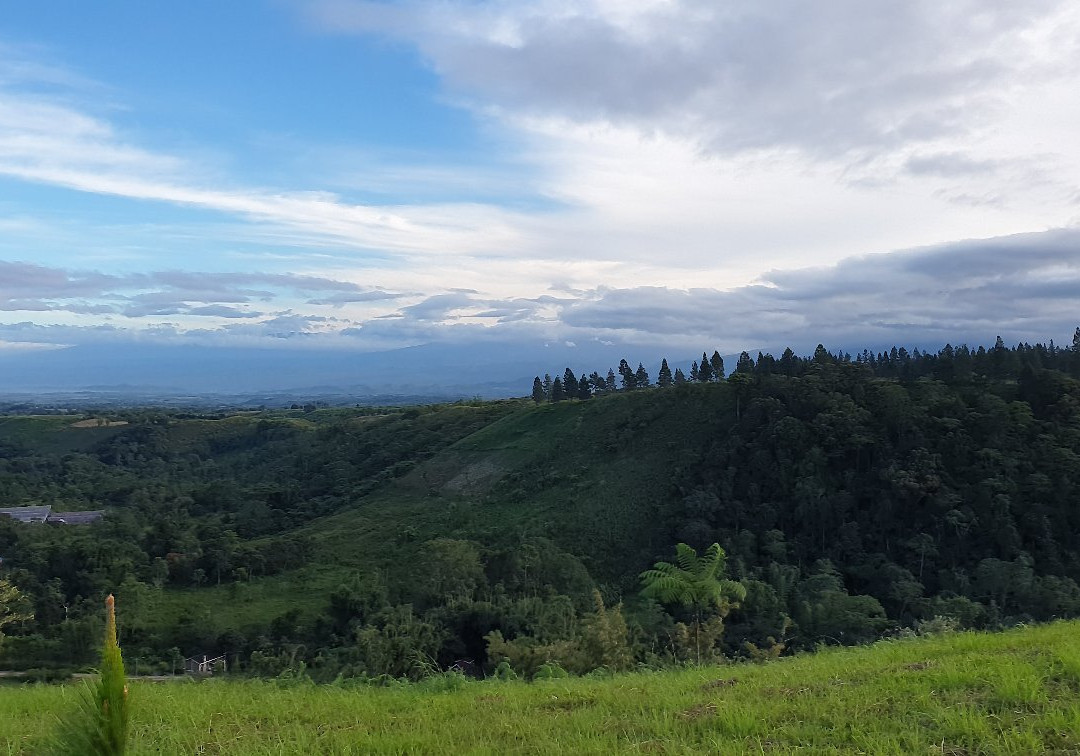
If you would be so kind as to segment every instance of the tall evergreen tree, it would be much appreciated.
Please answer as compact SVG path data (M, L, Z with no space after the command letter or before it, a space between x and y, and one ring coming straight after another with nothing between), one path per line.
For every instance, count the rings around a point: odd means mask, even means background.
M590 381L583 371L578 381L577 398L584 400L591 398L592 393L590 387Z
M637 369L634 374L635 378L635 388L647 388L650 384L649 376L642 363L639 362Z
M792 376L796 374L798 362L798 358L790 348L785 348L778 363L780 373L785 375Z
M541 380L538 376L534 378L532 389L532 398L535 403L539 404L545 401L546 397Z
M605 380L597 371L593 371L589 377L589 382L591 385L593 395L599 395L607 392L607 385Z
M710 382L713 378L712 368L708 360L707 354L703 352L702 358L698 367L697 376L697 380L701 382Z
M690 381L698 382L699 376L699 370L697 361L695 359L692 363L690 371Z
M552 383L551 398L551 402L558 402L563 400L566 398L562 382L560 378L556 377Z
M763 353L759 351L757 361L756 371L760 374L766 375L775 372L776 360L770 353Z
M552 399L552 380L550 374L545 374L545 376L542 385L546 399L550 402Z
M634 373L625 359L621 359L619 366L619 373L621 377L622 386L623 390L633 390L636 386L636 378Z
M998 336L994 347L990 352L990 363L993 377L1004 378L1012 374L1017 370L1018 364L1018 355L1004 345L1002 338Z
M666 388L671 386L673 381L672 374L667 361L664 357L658 373L657 382L657 386L661 388Z
M567 398L576 398L578 391L578 382L572 370L568 366L565 370L563 378L563 389Z
M617 385L615 375L613 370L609 367L605 381L606 386L605 391L609 393L614 393L617 389Z
M1071 371L1074 376L1080 376L1080 327L1077 327L1072 338L1072 351L1070 365Z
M754 369L754 362L747 351L742 351L736 365L736 373L749 375L753 373Z
M676 386L685 384L687 381L687 379L681 368L676 368L674 375L673 382Z
M710 359L710 367L711 365L714 380L722 380L725 376L725 369L724 362L718 351L715 351Z
M985 374L987 372L988 360L988 353L984 346L980 345L973 356L973 361L976 372Z

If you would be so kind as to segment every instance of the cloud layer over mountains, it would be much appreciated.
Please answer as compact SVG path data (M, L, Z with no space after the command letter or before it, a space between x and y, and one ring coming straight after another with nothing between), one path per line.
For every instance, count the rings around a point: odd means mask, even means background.
M684 350L707 346L723 350L809 348L816 338L844 348L898 344L940 346L947 342L984 342L1001 333L1008 341L1066 339L1080 322L1075 305L1080 299L1080 231L1057 231L963 242L916 250L849 258L831 266L767 272L754 284L732 288L604 287L525 298L494 299L469 290L429 296L414 304L400 305L401 294L326 279L281 275L207 275L163 272L124 277L65 271L41 266L0 264L0 310L45 310L113 315L149 324L140 333L143 340L228 345L267 343L287 346L384 348L403 343L489 343L504 340L573 342L586 352L590 344L665 345ZM130 332L112 325L37 325L26 321L0 326L0 340L58 345L128 340ZM362 322L335 313L343 302L370 301L385 308L385 315ZM283 301L298 295L326 315L305 315L283 307ZM193 326L162 325L161 318L183 315ZM199 319L229 321L224 326L198 327Z
M902 344L1066 339L1075 328L1080 262L1080 7L1070 0L829 2L668 0L398 1L314 0L269 9L272 34L238 11L219 20L243 49L202 52L221 65L178 82L171 58L151 48L134 64L103 35L67 35L28 5L0 41L0 358L20 350L122 344L369 351L436 343L462 350L509 343L722 351ZM145 6L140 11L195 45L203 36L198 14ZM267 67L253 79L248 59Z

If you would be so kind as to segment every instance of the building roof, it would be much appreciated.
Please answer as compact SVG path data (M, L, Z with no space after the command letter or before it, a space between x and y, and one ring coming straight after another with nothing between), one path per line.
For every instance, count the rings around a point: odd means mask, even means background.
M51 510L51 506L29 506L25 507L18 507L0 508L0 515L7 515L21 522L45 521L49 517Z
M44 522L73 525L89 524L102 518L105 514L105 510L94 510L67 512L52 512L51 506L26 506L24 507L14 507L0 508L0 515L6 515L20 522L27 523Z
M105 510L89 510L87 511L63 512L54 512L49 515L47 521L51 523L74 524L88 524L96 521L105 515Z

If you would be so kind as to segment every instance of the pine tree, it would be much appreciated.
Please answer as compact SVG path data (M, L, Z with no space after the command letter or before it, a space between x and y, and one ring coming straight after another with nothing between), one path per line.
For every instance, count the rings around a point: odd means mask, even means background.
M605 381L606 386L605 391L609 393L613 393L617 390L617 386L614 371L609 368Z
M754 361L746 351L742 351L736 365L736 373L749 375L753 373L754 369Z
M542 385L544 391L545 397L548 401L552 401L552 380L550 374L545 374L545 376Z
M676 368L674 375L673 382L676 386L682 385L686 383L687 379L681 368Z
M696 360L692 362L690 373L690 381L697 382L699 378L699 370L697 361Z
M666 388L671 386L673 382L672 375L666 357L662 362L657 379L657 386L661 388Z
M621 359L619 366L619 373L621 377L621 381L623 390L633 390L636 386L636 378L634 373L625 359Z
M1005 345L1001 336L997 336L994 347L989 351L991 372L994 377L1003 378L1007 377L1012 374L1015 368L1015 355Z
M597 371L593 371L589 377L589 382L591 386L593 395L599 395L607 392L607 385L605 380Z
M591 398L592 394L590 387L590 382L588 377L583 373L582 373L578 382L577 398L584 400Z
M701 382L710 382L712 379L712 368L708 360L707 354L703 352L702 358L698 367L697 376L697 380Z
M535 403L539 404L545 401L546 397L541 380L538 376L534 378L532 389L532 398Z
M756 370L757 373L764 375L772 374L775 370L776 360L770 353L763 353L759 351L758 356Z
M1074 333L1072 341L1071 367L1073 376L1080 376L1080 327L1077 327Z
M779 364L780 372L785 375L791 376L795 375L798 361L798 359L790 348L785 348L780 359Z
M725 369L724 362L718 351L715 351L710 359L710 366L711 366L714 379L718 381L723 379L725 375Z
M635 379L635 388L647 388L650 384L650 380L648 374L641 363L640 362L634 375Z
M578 382L572 370L568 366L565 370L563 378L563 388L566 398L576 398L578 391Z
M556 377L552 383L551 398L551 402L558 402L563 400L566 398L562 382L560 378Z

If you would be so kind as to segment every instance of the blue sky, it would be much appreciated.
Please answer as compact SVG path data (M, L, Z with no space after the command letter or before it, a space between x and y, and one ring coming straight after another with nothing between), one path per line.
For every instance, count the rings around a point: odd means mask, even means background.
M1067 0L829 3L652 0L369 2L345 0L148 3L83 3L12 3L0 21L0 352L107 342L373 350L427 343L519 342L669 346L676 349L774 349L832 338L845 344L1063 338L1071 334L1080 282L1080 9Z

